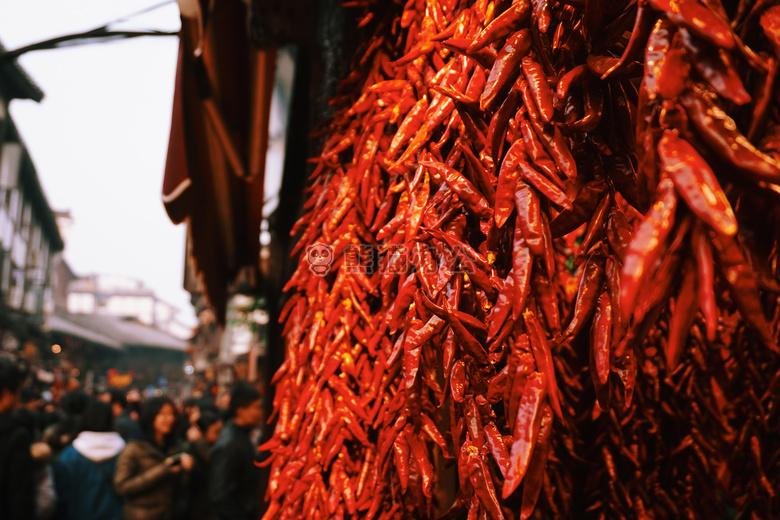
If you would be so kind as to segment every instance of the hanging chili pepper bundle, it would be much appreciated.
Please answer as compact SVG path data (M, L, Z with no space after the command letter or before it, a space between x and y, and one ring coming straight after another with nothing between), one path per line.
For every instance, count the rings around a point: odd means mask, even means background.
M770 441L778 432L777 239L780 145L775 93L780 17L769 1L728 11L718 3L693 0L592 2L409 0L403 6L386 2L350 2L366 10L360 25L376 25L359 58L334 117L307 188L306 212L296 224L298 267L286 288L291 294L281 315L288 352L275 378L275 436L260 449L271 452L267 518L488 518L571 517L716 518L734 510L766 519L779 514L780 454ZM458 472L457 489L445 489L439 480L450 464Z

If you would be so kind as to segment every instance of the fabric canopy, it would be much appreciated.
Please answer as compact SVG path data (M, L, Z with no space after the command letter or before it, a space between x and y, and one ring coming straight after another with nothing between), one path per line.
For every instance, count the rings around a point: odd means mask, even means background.
M187 222L192 259L206 297L220 319L224 319L226 302L232 281L244 266L257 266L259 261L259 238L263 201L263 186L271 96L274 84L275 52L254 49L245 30L236 30L248 26L246 4L239 0L209 1L181 0L182 23L171 129L162 196L167 213L174 223Z

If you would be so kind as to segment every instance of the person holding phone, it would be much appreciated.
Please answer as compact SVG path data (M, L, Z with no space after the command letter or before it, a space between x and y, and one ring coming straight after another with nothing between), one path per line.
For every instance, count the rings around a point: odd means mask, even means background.
M173 402L168 397L157 397L148 401L141 410L140 425L146 437L141 440L131 440L119 458L114 479L114 490L124 501L124 520L171 520L174 510L174 495L179 474L192 469L193 459L189 454L176 452L174 445L174 428L177 417Z

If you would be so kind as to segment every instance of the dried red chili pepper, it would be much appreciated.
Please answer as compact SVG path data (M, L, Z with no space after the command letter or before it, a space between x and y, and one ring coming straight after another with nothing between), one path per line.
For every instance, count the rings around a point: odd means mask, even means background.
M669 325L669 337L665 349L667 365L670 372L674 372L680 360L685 342L698 309L696 288L697 282L696 270L690 264L684 275L681 283L678 297L675 302L675 307Z
M468 462L467 461L469 478L474 489L476 495L486 512L489 518L493 520L502 520L505 518L501 509L489 469L482 457L478 453L476 448L471 447L469 451Z
M670 179L665 179L658 185L659 197L645 218L637 228L626 252L621 279L621 294L620 303L622 315L621 319L628 323L634 308L636 296L649 271L654 268L654 263L658 257L674 221L674 213L677 207L674 185Z
M737 230L736 217L711 168L689 143L671 131L665 131L658 144L658 151L663 170L669 174L677 190L695 214L715 230L727 236L733 236Z
M685 29L680 29L682 41L687 51L691 53L692 63L699 73L719 95L739 105L747 104L751 99L731 61L729 54L724 50L715 49L705 43Z
M604 283L606 258L600 250L591 253L583 266L575 302L568 324L558 341L561 345L572 340L583 330L596 308L599 296Z
M510 147L504 158L499 171L498 182L496 190L496 201L494 209L494 217L496 226L502 227L511 214L514 207L514 194L520 169L520 162L526 157L525 146L522 140L516 140Z
M539 112L545 122L550 123L554 117L553 98L553 94L548 84L543 70L541 66L529 56L525 56L522 60L522 67L523 73L528 83L529 88L533 95Z
M649 0L649 5L658 10L663 12L672 23L687 28L719 48L732 49L736 45L731 28L728 24L705 7L700 4L695 0Z
M695 86L692 90L686 93L681 97L681 101L691 121L704 142L708 145L723 159L744 173L757 180L775 183L780 182L780 165L774 160L758 150L738 131L738 127L734 120L715 104L711 93L700 87Z
M481 217L488 218L492 215L492 210L485 199L465 177L455 170L441 163L427 161L420 163L438 172L452 189L456 192L465 205L475 214Z
M497 56L496 61L491 70L485 89L480 98L480 107L483 111L495 103L495 101L499 95L509 83L513 82L516 77L518 67L522 59L530 50L531 42L530 32L526 29L522 29L507 39L505 44Z
M483 48L521 29L526 23L531 12L531 4L526 0L519 0L488 24L476 37L467 49L467 54L471 55Z
M518 408L513 435L514 440L511 451L509 471L502 492L502 496L505 500L516 490L526 473L538 434L542 416L541 411L547 385L544 375L538 372L533 372L528 378L525 385L523 396Z
M746 322L754 328L761 338L765 345L773 351L780 352L770 331L761 306L758 287L753 273L740 249L738 244L734 238L710 233L711 242L714 248L716 263L729 287L732 296Z

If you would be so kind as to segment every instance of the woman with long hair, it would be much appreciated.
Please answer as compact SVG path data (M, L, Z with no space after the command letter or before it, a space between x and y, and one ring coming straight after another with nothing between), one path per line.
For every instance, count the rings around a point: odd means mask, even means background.
M176 453L174 442L174 429L177 418L176 409L173 402L167 397L158 397L150 400L142 407L140 418L140 425L145 435L145 439L131 440L119 458L114 479L114 487L118 495L124 499L124 520L168 520L172 518L174 510L174 493L177 485L176 478L182 470L189 471L193 465L193 458L187 453Z

